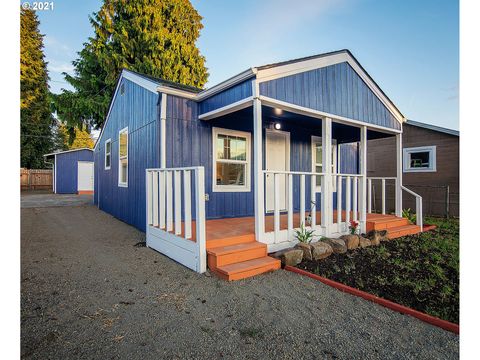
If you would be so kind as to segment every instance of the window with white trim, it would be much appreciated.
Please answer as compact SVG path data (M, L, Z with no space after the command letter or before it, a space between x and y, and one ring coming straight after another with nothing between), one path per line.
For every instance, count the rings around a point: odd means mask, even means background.
M128 128L123 128L119 133L119 170L118 185L124 187L128 186Z
M422 147L404 148L403 150L403 172L436 172L436 146L426 146Z
M111 169L111 139L109 139L105 141L105 160L104 158L105 165L104 167L106 171L107 170Z
M312 172L321 173L323 172L323 158L322 154L323 150L322 145L322 138L320 137L312 136ZM332 139L332 154L331 173L337 173L337 144L336 139ZM321 193L321 177L317 175L316 180L316 191ZM336 183L333 183L333 192L336 188Z
M246 192L250 191L250 133L213 127L212 131L213 147L213 180L212 191L217 192Z

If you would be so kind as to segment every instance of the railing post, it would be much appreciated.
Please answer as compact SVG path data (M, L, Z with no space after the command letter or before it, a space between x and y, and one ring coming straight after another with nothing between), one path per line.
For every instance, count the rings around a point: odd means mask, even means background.
M158 189L159 191L158 182L158 176L159 174L156 170L155 172L151 172L152 181L151 188L151 195L153 199L151 207L152 209L152 215L153 221L151 222L156 228L158 225Z
M370 179L368 179L368 190L367 194L368 200L368 213L371 213L372 211L372 180Z
M288 206L287 221L288 239L289 241L293 240L293 176L292 174L288 174Z
M345 221L346 223L346 227L345 231L347 230L350 222L351 204L351 178L352 177L348 176L346 178L346 210L345 208L346 213L346 217Z
M181 233L181 210L182 206L181 195L182 191L181 190L181 175L180 171L176 170L175 172L174 170L174 230L176 235L182 234Z
M151 177L152 172L147 170L146 173L146 197L147 197L146 201L147 221L147 230L150 225L151 225L153 221L152 219L151 198L152 190L151 192L152 182L152 175Z
M316 175L311 175L311 191L310 210L311 223L312 229L316 224L316 213L317 209L316 202Z
M341 231L342 215L342 176L337 176L337 231Z
M421 231L423 231L423 210L422 197L418 196L416 198L416 224L421 227Z
M196 243L198 251L198 255L197 270L200 274L206 271L206 241L205 218L205 195L204 172L204 167L199 167L194 170L195 175L196 199L195 198L196 204Z
M166 230L168 231L172 231L173 229L173 192L172 175L172 171L168 170L167 169L165 173L166 177Z
M352 200L353 204L352 208L353 216L353 221L357 221L358 219L358 177L353 177L353 183Z
M192 228L191 205L191 195L192 197L191 188L191 170L183 170L183 178L184 200L184 217L185 239L192 239Z
M300 226L301 226L303 222L304 227L306 225L305 222L305 175L303 174L301 175L300 176Z
M280 193L279 178L279 174L275 173L274 174L274 232L275 240L276 244L279 240L280 224Z
M385 179L382 179L382 213L384 216L386 213L386 184Z

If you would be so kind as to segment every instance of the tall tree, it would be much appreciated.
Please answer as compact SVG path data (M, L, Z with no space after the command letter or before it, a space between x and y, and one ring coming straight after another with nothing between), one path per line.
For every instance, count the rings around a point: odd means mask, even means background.
M77 126L81 128L85 123L96 128L102 127L118 75L123 68L187 85L202 87L206 83L208 76L204 58L196 46L196 42L203 27L201 22L202 18L188 0L104 0L102 7L89 18L95 33L84 46L77 60L73 62L75 68L73 76L65 74L65 79L75 88L74 92L65 91L55 99L60 119L66 121L68 126Z
M53 124L53 118L51 113L50 98L49 94L47 64L44 57L43 48L43 36L39 32L39 21L34 11L30 10L22 9L21 14L20 49L20 75L21 99L20 103L21 123L21 166L29 168L42 168L46 166L43 160L43 154L47 153L52 149L53 141L51 128Z

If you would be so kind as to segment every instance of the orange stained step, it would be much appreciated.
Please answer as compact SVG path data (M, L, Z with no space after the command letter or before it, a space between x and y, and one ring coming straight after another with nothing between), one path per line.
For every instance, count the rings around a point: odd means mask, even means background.
M231 281L238 280L250 277L261 274L267 272L276 270L281 268L281 261L268 256L263 257L249 260L227 265L221 266L212 271L216 274L216 275L225 280Z
M393 239L404 236L416 234L421 232L420 226L408 224L409 225L406 225L395 227L388 229L388 235L387 235L389 239Z
M416 234L421 232L421 228L419 226L415 225L409 223L408 219L407 219L393 215L371 214L367 215L366 231L377 230L387 230L388 234L387 235L389 239L393 239L404 236Z

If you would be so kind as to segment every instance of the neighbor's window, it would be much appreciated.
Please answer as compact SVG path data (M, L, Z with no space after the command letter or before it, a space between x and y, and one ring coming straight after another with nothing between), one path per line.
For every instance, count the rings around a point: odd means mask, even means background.
M236 131L225 129L213 128L213 153L214 157L213 176L213 191L237 192L242 191L250 191L249 167L250 161L250 134L245 132Z
M323 172L322 155L323 150L322 145L322 138L314 136L312 136L312 172L321 173ZM331 173L337 173L337 144L335 139L332 139L332 154ZM317 192L321 192L321 177L317 175L316 180L316 188ZM333 182L334 192L336 188L336 182Z
M123 128L119 133L119 178L118 182L119 186L128 186L128 128Z
M111 167L111 139L107 139L105 143L105 170L109 170Z
M436 146L424 146L426 147L404 148L403 151L403 172L436 172Z

